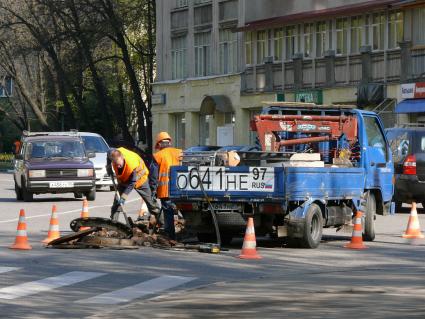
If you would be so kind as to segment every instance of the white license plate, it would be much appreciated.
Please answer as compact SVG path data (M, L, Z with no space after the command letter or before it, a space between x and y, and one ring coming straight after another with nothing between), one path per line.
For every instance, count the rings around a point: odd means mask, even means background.
M74 187L74 183L72 182L67 182L61 181L59 182L50 182L49 184L50 188L70 188Z
M274 168L270 167L250 167L249 172L239 172L226 170L226 167L200 167L198 173L198 169L194 167L189 167L189 172L179 172L177 178L177 187L179 190L194 191L202 191L201 182L205 191L228 191L251 192L274 192L275 188L275 181Z

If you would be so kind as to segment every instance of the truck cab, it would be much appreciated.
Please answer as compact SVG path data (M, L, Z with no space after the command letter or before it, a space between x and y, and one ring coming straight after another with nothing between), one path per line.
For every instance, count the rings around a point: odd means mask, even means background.
M184 152L182 165L171 168L170 195L182 212L188 225L202 240L214 235L209 211L214 208L219 224L222 238L226 241L243 232L247 216L253 216L257 234L278 237L286 237L304 247L314 248L319 245L323 227L341 227L350 223L355 213L364 202L365 217L363 223L365 240L373 240L375 236L374 223L376 214L388 214L391 210L391 201L393 193L393 168L392 157L381 120L375 113L356 109L352 106L319 106L308 103L271 103L267 107L278 112L264 112L256 117L250 127L257 133L261 151L236 151L240 160L237 166L229 165L229 152L219 150L203 152Z

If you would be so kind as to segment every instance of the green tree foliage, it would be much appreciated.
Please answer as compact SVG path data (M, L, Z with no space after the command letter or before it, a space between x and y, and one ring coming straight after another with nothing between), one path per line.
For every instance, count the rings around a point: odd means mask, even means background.
M28 122L35 121L44 129L53 130L76 128L83 130L99 132L107 138L112 139L118 136L127 141L134 142L135 135L144 143L151 147L151 104L150 97L155 68L155 0L0 0L0 71L14 79L15 90L6 103L0 103L1 113L20 129L28 128Z

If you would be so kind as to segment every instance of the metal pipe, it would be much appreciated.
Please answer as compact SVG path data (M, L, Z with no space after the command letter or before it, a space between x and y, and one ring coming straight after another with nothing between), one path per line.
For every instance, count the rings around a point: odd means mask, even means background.
M334 121L332 122L340 121L344 121L348 119L348 117L344 115L340 116L324 116L316 115L312 116L308 115L271 115L267 114L269 115L258 115L259 120L300 120L307 121L311 120L318 121Z
M307 144L316 142L320 142L329 141L330 137L328 136L320 136L318 137L312 137L295 139L285 140L279 142L279 145L282 146L289 146L301 144Z

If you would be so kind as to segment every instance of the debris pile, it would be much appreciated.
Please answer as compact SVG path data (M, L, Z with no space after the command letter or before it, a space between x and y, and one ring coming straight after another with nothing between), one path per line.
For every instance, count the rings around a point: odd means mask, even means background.
M119 222L104 218L95 218L79 218L72 221L70 226L74 233L56 239L48 243L48 247L65 249L70 248L101 248L124 249L136 249L142 246L149 247L168 248L181 246L177 242L160 233L156 234L149 234L148 221L143 220L134 222L130 219L128 225ZM176 228L180 233L184 228L184 221L181 220L176 222Z

